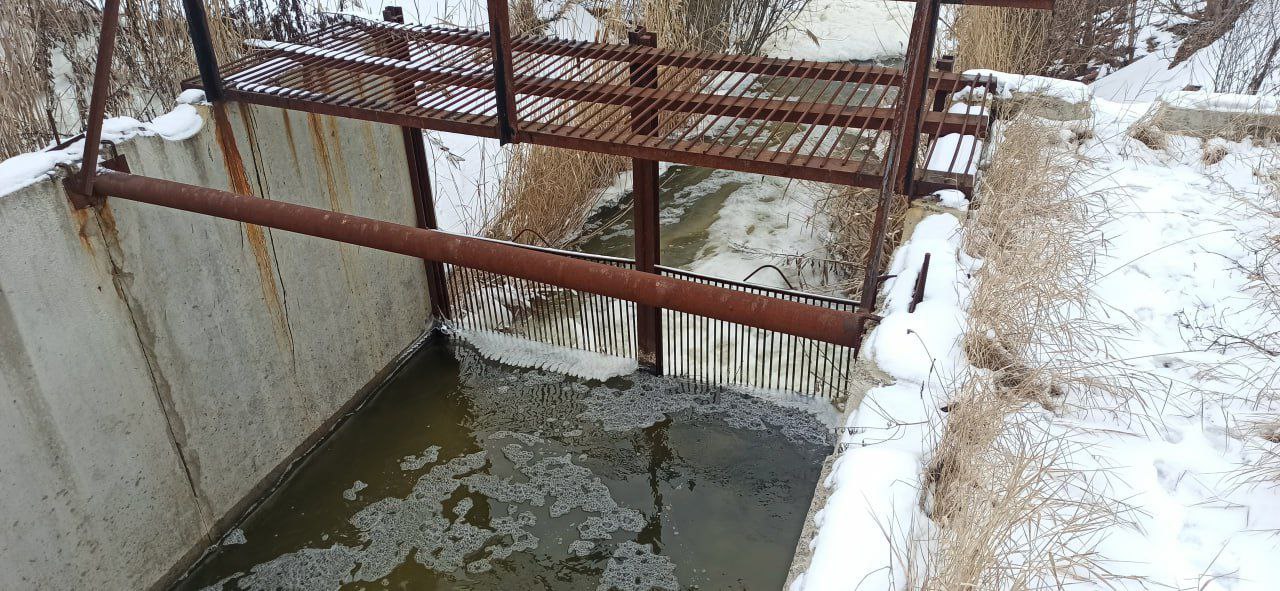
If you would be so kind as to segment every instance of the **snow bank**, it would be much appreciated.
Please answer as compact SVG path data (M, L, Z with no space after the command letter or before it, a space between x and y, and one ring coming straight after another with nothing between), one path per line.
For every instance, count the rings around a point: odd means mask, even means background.
M935 142L926 166L927 170L952 173L975 174L977 169L978 155L982 149L982 141L970 135L963 135L952 133L938 138Z
M1177 108L1257 115L1280 115L1280 97L1224 93L1216 93L1202 90L1200 91L1176 91L1163 94L1159 100L1168 106Z
M918 509L922 465L928 449L930 425L939 421L944 377L954 375L966 362L960 346L968 294L968 274L977 263L960 252L961 232L959 220L948 214L936 214L922 220L907 243L896 251L888 273L896 275L884 288L885 317L866 338L866 355L895 379L895 383L870 390L849 418L842 431L831 473L823 484L832 492L816 518L817 534L811 543L812 557L807 571L793 582L791 591L863 589L905 589L904 561L915 529L928 521ZM924 299L913 314L906 312L925 253L932 257Z
M1080 82L1033 75L1012 74L986 69L970 69L963 73L967 75L995 76L998 97L1006 100L1014 98L1014 94L1031 94L1058 99L1071 104L1089 103L1093 95L1090 87ZM956 100L966 100L970 98L982 99L986 89L969 87L955 94Z
M203 91L187 91L178 97L179 104L172 111L145 123L130 117L117 117L104 120L102 139L106 141L119 142L142 136L158 136L171 141L185 140L199 132L204 122L193 105L203 101ZM84 142L83 138L62 149L20 154L0 162L0 197L51 177L59 165L79 164L83 156Z
M775 36L764 49L768 56L824 61L873 60L903 56L905 51L914 4L892 0L812 0L791 24L791 28Z

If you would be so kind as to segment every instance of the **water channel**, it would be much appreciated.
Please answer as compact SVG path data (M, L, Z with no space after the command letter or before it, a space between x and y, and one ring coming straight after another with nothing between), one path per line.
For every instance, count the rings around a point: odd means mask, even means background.
M181 589L777 589L782 585L823 458L829 451L829 429L811 413L735 392L693 389L678 381L639 374L594 383L536 370L518 370L487 361L465 345L435 342L416 352L371 400L317 449L177 586Z
M696 387L676 379L636 373L599 382L533 369L518 369L486 360L464 341L435 339L412 355L376 394L309 455L176 585L176 589L598 589L779 589L783 585L824 457L830 452L830 427L814 412L741 392ZM818 247L792 199L804 199L787 180L673 165L662 176L661 232L664 264L735 279L764 261L738 247L812 249ZM599 209L588 223L588 237L574 248L597 254L631 257L631 223L626 196ZM786 142L794 135L794 127L769 136ZM786 284L775 276L755 279L778 288ZM795 94L765 81L766 93ZM847 87L834 92L869 92L868 88Z

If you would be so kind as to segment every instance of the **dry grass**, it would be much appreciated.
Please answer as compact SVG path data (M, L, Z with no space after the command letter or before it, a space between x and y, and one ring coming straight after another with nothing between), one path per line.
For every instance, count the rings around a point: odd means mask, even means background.
M559 245L579 231L598 194L618 174L630 166L628 159L600 154L560 149L537 145L521 144L512 149L508 158L505 181L499 189L498 211L484 229L487 236L503 239L515 239L525 228L537 232L553 245Z
M1130 0L1057 0L1053 11L966 6L959 10L951 29L958 65L964 68L989 68L1014 73L1047 75L1060 78L1080 79L1097 68L1117 68L1133 60L1137 32L1143 28L1142 21L1148 16Z
M0 89L0 158L42 147L80 132L88 101L101 19L98 3L73 0L32 0L0 3ZM112 93L108 99L107 113L151 118L170 109L182 79L197 70L179 0L123 0L120 31L112 67ZM214 0L205 2L219 58L225 61L241 55L243 38L270 35L286 37L300 33L313 22L314 11L305 10L297 0L268 3L264 0Z
M1093 360L1081 358L1081 351L1102 351L1113 327L1098 325L1084 319L1083 311L1091 305L1090 288L1095 276L1095 254L1102 238L1097 229L1107 215L1105 206L1078 184L1085 163L1063 148L1057 128L1032 117L1017 117L1005 126L993 160L985 172L975 202L977 207L966 233L965 250L985 262L976 275L970 307L970 325L964 346L972 364L998 373L1012 387L1023 389L1032 384L1038 400L1051 409L1070 389L1124 392L1130 384L1125 378L1092 373Z
M1046 11L973 6L960 8L952 28L956 44L957 70L976 68L985 68L1014 73L1041 73L1048 64L1048 56L1046 52L1047 32L1050 18Z
M879 189L842 186L824 186L815 192L821 196L812 209L820 214L808 222L823 219L826 227L818 229L828 255L824 258L809 257L793 261L800 271L807 269L814 274L828 279L824 280L823 291L857 296L862 290L864 263L867 259L871 241L871 231L879 198ZM906 199L895 197L889 214L884 252L891 253L901 244L907 207ZM885 256L881 261L886 269L891 257Z
M1048 420L1073 395L1100 390L1123 395L1131 377L1101 374L1081 351L1098 350L1108 329L1080 320L1088 305L1100 219L1092 200L1078 185L1082 163L1062 145L1058 129L1032 117L1017 117L1004 127L992 163L983 176L966 233L965 250L984 261L974 278L964 350L972 364L983 369L961 377L948 402L946 419L929 462L920 504L937 526L931 555L913 570L919 588L933 590L1052 588L1070 580L1113 578L1094 550L1103 531L1125 521L1125 507L1097 492L1106 490L1107 473L1082 469L1074 459L1085 451Z
M1125 507L1094 491L1106 490L1106 474L1081 469L1072 458L1085 451L1048 425L1043 416L1020 413L1021 395L984 376L968 379L950 406L945 430L933 457L932 495L924 508L938 526L934 549L928 565L917 572L920 589L935 591L1059 588L1064 581L1087 579L1095 583L1111 578L1095 549L1103 531L1124 520Z

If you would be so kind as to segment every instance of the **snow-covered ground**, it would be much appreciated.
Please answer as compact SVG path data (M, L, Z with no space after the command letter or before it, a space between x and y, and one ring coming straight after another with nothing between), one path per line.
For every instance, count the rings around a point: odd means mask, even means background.
M1280 587L1280 483L1250 483L1245 471L1265 453L1280 453L1251 427L1251 421L1280 414L1277 401L1259 392L1280 370L1280 359L1240 343L1225 347L1210 347L1213 334L1248 335L1276 319L1259 313L1258 294L1247 269L1250 243L1277 234L1280 221L1249 206L1275 197L1274 175L1280 174L1280 147L1169 135L1167 148L1153 149L1127 134L1152 104L1093 99L1090 127L1076 150L1087 163L1085 187L1107 209L1088 293L1093 303L1083 320L1109 328L1101 339L1069 345L1107 373L1132 377L1127 392L1079 389L1052 413L1035 403L1016 413L1051 437L1070 443L1069 469L1088 475L1089 490L1062 488L1063 499L1109 498L1119 519L1075 542L1095 546L1095 559L1112 574L1102 581L1095 571L1072 583L1034 578L1030 587L1061 588L1260 590ZM900 274L886 286L886 319L871 333L866 356L892 377L892 384L873 389L849 418L827 486L831 494L817 518L819 527L809 568L791 589L906 589L921 576L940 535L920 497L931 449L948 417L941 410L966 372L974 372L960 347L972 271L982 264L958 249L965 227L950 216L934 215L895 256L890 273ZM916 315L905 312L905 299L924 252L933 253L928 292ZM1036 532L1049 537L1051 525L1034 524L1022 532L1028 549L1036 546ZM1205 157L1206 150L1222 155L1221 161ZM1206 105L1229 100L1214 96Z

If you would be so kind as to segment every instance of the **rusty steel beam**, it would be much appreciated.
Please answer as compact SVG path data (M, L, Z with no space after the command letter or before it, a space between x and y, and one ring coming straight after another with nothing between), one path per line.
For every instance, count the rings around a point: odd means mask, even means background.
M487 4L493 55L494 85L498 125L497 132L501 145L518 140L518 114L516 109L512 67L513 63L511 45L509 8L506 0L488 0Z
M865 260L863 284L859 300L859 312L868 313L875 311L881 279L880 272L887 231L888 218L892 203L899 191L909 194L913 180L915 155L920 132L920 118L926 99L930 67L941 0L919 0L916 5L908 48L906 69L901 90L895 105L899 116L895 119L890 144L884 160L884 173L870 235L868 252ZM856 341L861 342L863 326L859 326Z
M436 211L431 186L424 136L422 130L410 127L401 127L401 132L416 220L419 228L438 229ZM452 309L446 282L446 273L441 263L424 259L425 272L427 277L430 312L434 319L448 319L452 317ZM383 19L388 22L404 23L403 8L396 6L386 6L383 10ZM414 96L413 82L401 84L400 93L404 96ZM411 59L409 47L400 48L399 55L391 56L403 59Z
M209 29L207 15L203 0L183 0L183 7L186 17L188 33L193 45L193 49L206 97L211 102L223 100L223 87L216 55L213 46L213 40Z
M656 66L752 74L767 77L794 77L821 81L840 80L850 84L871 83L897 85L901 78L901 69L855 64L841 64L836 68L829 62L744 55L732 55L652 48L643 46L613 44L596 42L590 43L533 36L521 36L512 40L512 51L549 56L577 56L587 59L626 62L643 62ZM472 47L483 47L489 44L487 38L472 31L460 29L456 31L431 30L431 42ZM421 25L396 26L374 21L353 20L352 24L370 30L392 27L401 30L426 34ZM954 85L963 76L950 73L938 73L931 81L931 87Z
M569 126L542 124L530 124L522 132L526 141L555 147L713 168L861 187L878 187L881 176L868 171L843 169L840 158L812 157L803 166L789 164L778 159L775 152L765 150L757 160L740 157L742 153L756 149L750 146L735 146L716 153L707 153L704 146L698 146L692 141L677 141L661 138L640 145L605 141L579 136L580 130Z
M95 178L94 191L99 198L115 197L273 228L544 283L633 302L845 346L855 347L858 330L872 314L841 311L728 289L536 251L477 238L446 233L288 203L109 170L101 170Z
M658 274L657 266L661 263L658 161L632 157L633 181L633 238L635 266L638 271ZM637 357L639 365L656 374L663 374L661 310L651 306L636 304ZM633 132L649 136L656 136L660 130L659 109L652 102L631 107L630 124ZM634 63L629 66L629 81L634 92L658 89L658 67ZM656 35L639 28L628 32L628 42L633 45L656 47Z
M926 102L932 57L940 8L940 0L919 0L916 5L910 36L906 67L903 82L895 107L895 114L891 146L893 166L886 166L884 176L893 178L893 187L899 194L910 194L914 177L924 106Z
M109 89L111 65L119 19L120 0L106 0L103 11L103 17L92 86L81 169L77 190L72 193L72 199L92 200L94 179L96 175L101 138Z

